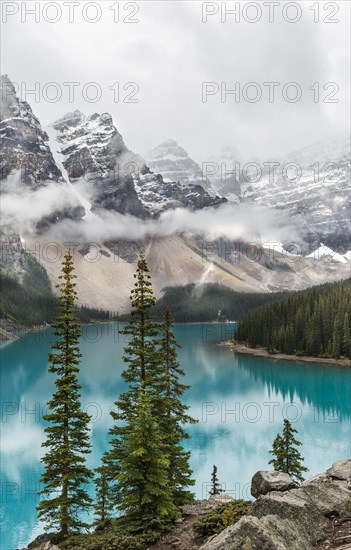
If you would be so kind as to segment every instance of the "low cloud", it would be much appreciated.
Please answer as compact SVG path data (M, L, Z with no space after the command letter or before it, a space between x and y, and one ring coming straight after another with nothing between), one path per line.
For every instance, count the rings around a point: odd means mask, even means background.
M67 184L59 182L49 182L34 191L21 182L19 172L10 176L5 181L1 181L1 225L7 228L11 228L22 233L34 232L37 223L44 218L67 208L80 206L76 198Z
M260 239L267 241L271 240L290 241L299 237L301 222L298 217L291 218L286 211L266 208L254 203L242 205L227 203L216 208L209 208L193 211L183 208L165 211L156 219L142 219L108 210L100 210L93 216L89 216L85 219L76 221L67 218L51 227L49 236L61 241L73 240L81 242L103 242L109 240L141 240L145 238L162 237L182 233L204 236L209 239L227 238L232 240L241 239L248 241ZM68 207L77 206L77 199L69 186L63 183L50 183L34 191L19 183L18 178L14 176L6 181L1 200L2 218L2 225L10 227L24 235L28 233L35 234L35 227L40 220Z

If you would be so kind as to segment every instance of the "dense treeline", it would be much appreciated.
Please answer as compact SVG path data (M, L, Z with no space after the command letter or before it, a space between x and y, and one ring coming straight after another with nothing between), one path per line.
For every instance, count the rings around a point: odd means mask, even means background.
M58 298L53 294L50 281L44 268L31 255L26 254L26 271L21 279L19 275L4 269L0 269L0 318L8 318L20 324L28 326L39 325L52 322L58 305ZM92 320L107 320L110 316L110 312L86 307L79 308L77 316L82 323L86 323Z
M270 352L279 352L290 354L337 358L344 357L351 358L351 278L341 282L313 287L279 302L267 305L242 319L238 327L236 339L253 347L264 347Z
M88 323L92 321L103 321L108 319L113 320L111 311L99 309L91 308L85 306L81 306L83 307L78 308L77 315L78 320L82 323Z
M0 270L0 284L1 288L0 303L0 318L9 318L22 324L29 326L46 322L50 322L53 318L57 302L51 290L51 285L45 270L32 256L27 255L26 260L27 266L25 274L22 278L17 274L4 270Z
M198 322L218 320L237 320L248 313L253 311L259 307L288 297L291 293L287 292L267 293L245 293L237 292L223 285L215 283L211 283L200 286L193 284L189 284L185 286L168 287L164 289L163 296L157 302L153 310L154 314L157 318L162 318L164 310L168 308L172 310L173 316L176 322Z

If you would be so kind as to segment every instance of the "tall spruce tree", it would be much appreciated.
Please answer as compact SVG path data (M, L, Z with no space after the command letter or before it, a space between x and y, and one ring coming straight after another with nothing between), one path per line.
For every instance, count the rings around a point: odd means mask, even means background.
M301 473L309 471L306 467L302 465L304 459L296 447L302 444L293 436L298 431L293 428L288 419L284 419L284 426L282 435L277 434L271 451L268 451L275 457L268 464L272 464L274 469L280 471L287 473L299 481L303 481L304 479Z
M159 373L162 363L161 353L159 347L159 336L160 324L155 322L152 315L152 308L155 303L155 298L153 294L148 267L143 252L138 260L136 273L134 277L136 281L131 293L132 310L130 323L120 333L131 337L124 349L124 360L128 366L122 373L122 377L129 385L128 390L120 395L115 404L116 410L110 412L115 422L109 432L111 436L110 443L110 449L105 453L103 460L108 472L108 478L112 483L112 490L114 494L114 498L118 499L119 489L116 479L120 471L120 462L124 455L124 439L127 429L126 423L136 412L136 405L140 387L152 387L155 379Z
M181 347L177 343L173 331L173 319L170 311L167 307L164 316L161 341L162 363L163 367L156 392L158 408L157 412L165 444L165 452L169 460L168 476L172 488L174 501L177 506L193 501L193 494L187 489L195 483L191 478L192 472L189 465L190 453L183 448L182 440L190 437L183 427L185 423L194 424L198 422L186 413L190 407L183 403L181 399L184 393L190 387L181 383L180 378L186 375L184 371L180 366L177 357L177 348Z
M45 469L40 480L43 485L39 495L52 497L41 500L37 507L39 518L45 521L48 529L56 528L63 539L72 533L76 533L89 526L81 518L81 514L91 507L91 498L84 487L94 475L85 465L86 460L85 455L91 452L88 427L90 416L82 411L79 392L80 388L77 377L81 355L79 346L80 326L76 318L75 302L77 297L72 253L69 249L64 258L60 277L63 281L56 286L60 291L59 314L53 324L56 339L52 346L53 353L49 354L49 372L56 375L56 390L48 404L50 411L43 419L50 424L44 429L48 439L41 445L49 449L42 459Z
M132 532L140 533L161 532L169 526L170 522L178 517L179 513L173 501L173 497L168 477L169 460L164 453L163 439L160 428L153 411L153 398L149 391L142 386L139 390L135 413L129 417L123 443L125 452L120 462L120 468L116 480L120 489L118 494L117 505L123 513L122 524Z
M213 466L211 477L211 488L209 493L211 497L212 496L220 494L220 493L224 491L221 489L221 485L217 476L217 467L218 466L214 465Z
M166 312L163 326L154 320L152 309L155 303L149 272L144 255L140 255L137 267L135 286L131 293L132 306L131 321L120 333L130 336L123 357L128 366L121 375L129 386L127 391L123 393L115 403L117 409L111 413L115 422L111 431L110 449L104 456L103 461L106 467L108 478L112 482L114 502L123 515L124 521L141 531L162 530L165 524L176 517L177 507L192 500L193 496L188 487L194 484L189 465L190 452L185 451L181 440L188 437L182 425L195 422L187 413L188 407L181 402L181 397L188 387L180 382L179 378L185 374L177 360L177 345L172 329L172 320L170 312ZM149 430L147 439L141 439L143 422L145 426L149 422ZM147 420L150 413L154 419L152 423ZM151 464L154 456L157 463ZM140 425L140 416L144 417ZM148 504L144 509L142 503ZM137 523L136 517L141 518ZM160 472L161 465L164 471Z

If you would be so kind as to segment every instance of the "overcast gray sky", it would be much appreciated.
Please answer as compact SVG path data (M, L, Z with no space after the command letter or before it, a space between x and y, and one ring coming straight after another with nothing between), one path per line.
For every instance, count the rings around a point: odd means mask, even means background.
M22 87L23 93L44 126L76 108L86 113L110 112L127 145L136 152L143 154L167 138L175 138L199 163L227 146L239 149L245 157L271 158L319 140L347 133L350 115L349 110L350 3L346 1L332 2L239 2L163 1L119 2L119 22L117 22L117 2L107 0L98 2L50 1L41 0L38 4L36 19L27 12L34 7L35 1L2 1L2 47L1 70ZM241 93L236 98L231 94L221 97L221 92L236 87ZM78 83L74 89L74 101L70 103L68 83ZM273 103L269 101L269 82L275 82ZM203 82L207 82L212 95L203 98ZM225 15L224 8L231 9L237 4L237 15ZM36 82L39 97L24 92L35 87ZM100 91L102 95L97 102L86 101ZM303 97L294 103L289 102L299 90ZM249 101L260 92L263 96L255 103ZM109 88L119 82L120 97L117 103L117 87ZM52 102L58 90L59 85L63 95ZM288 82L296 82L293 87L283 89ZM86 87L88 82L95 82L96 86ZM245 88L250 81L257 84ZM52 81L58 85L48 87Z

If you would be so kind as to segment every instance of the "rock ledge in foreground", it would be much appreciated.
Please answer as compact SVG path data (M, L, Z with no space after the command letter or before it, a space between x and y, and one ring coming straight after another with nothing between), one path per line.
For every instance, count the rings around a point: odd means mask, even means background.
M300 486L287 487L292 481L290 476L280 478L276 472L257 472L252 481L252 494L259 495L252 507L252 515L243 517L235 524L227 528L218 535L211 537L199 550L315 550L321 542L326 539L332 520L336 518L340 521L350 522L351 512L351 493L348 480L350 476L351 460L340 460L332 465L325 473L316 475L307 480ZM327 541L328 545L322 548L337 548Z

